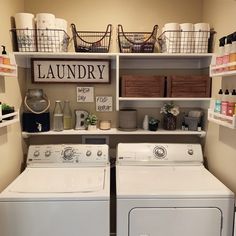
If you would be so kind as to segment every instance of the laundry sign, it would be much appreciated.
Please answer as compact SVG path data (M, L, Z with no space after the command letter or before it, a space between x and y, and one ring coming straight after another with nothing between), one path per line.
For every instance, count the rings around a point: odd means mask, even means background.
M52 59L40 58L36 59L31 59L32 69L32 76L33 82L42 83L54 82L65 83L110 83L110 60L101 59L97 60L93 59L70 59L72 58L66 59Z

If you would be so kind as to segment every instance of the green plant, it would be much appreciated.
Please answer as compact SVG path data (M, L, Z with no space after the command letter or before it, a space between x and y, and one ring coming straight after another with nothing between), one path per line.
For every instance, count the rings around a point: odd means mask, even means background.
M5 103L3 103L2 106L2 111L9 110L14 110L14 107L9 105Z
M89 125L96 125L98 120L97 116L94 114L89 114L85 120L86 124Z
M155 125L159 123L159 120L155 118L151 117L149 119L149 124L151 125Z
M161 111L159 112L166 114L166 115L170 115L177 116L179 113L179 106L176 105L172 102L168 103L165 103L161 109Z

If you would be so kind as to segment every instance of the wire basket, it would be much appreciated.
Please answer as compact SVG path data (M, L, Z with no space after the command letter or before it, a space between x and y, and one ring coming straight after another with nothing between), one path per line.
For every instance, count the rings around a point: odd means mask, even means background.
M14 51L25 52L67 52L70 38L64 30L56 29L17 29L13 28L15 29L11 29L12 37L13 49Z
M95 52L100 53L108 53L110 48L111 37L112 31L112 25L110 24L107 25L106 31L77 31L76 28L75 24L71 24L71 26L73 38L75 50L77 52L84 52L91 53Z
M122 25L118 24L118 40L120 52L125 53L153 53L157 39L156 37L158 29L158 25L154 25L152 32L124 32L123 29Z
M213 43L214 35L216 32L212 30L208 31L192 31L172 30L167 30L169 31L164 31L158 38L159 45L160 47L160 51L163 53L211 53L213 50Z

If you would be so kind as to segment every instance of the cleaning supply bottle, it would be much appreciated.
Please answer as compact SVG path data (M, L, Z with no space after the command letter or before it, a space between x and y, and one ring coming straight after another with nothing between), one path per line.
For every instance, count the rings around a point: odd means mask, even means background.
M236 32L234 32L232 38L232 44L231 48L230 57L229 59L230 63L236 63ZM232 65L234 66L230 66L229 69L230 70L236 70L236 65Z
M221 113L221 105L222 99L223 91L224 90L220 89L216 98L215 103L214 112L219 113Z
M226 37L225 36L219 39L219 50L218 54L216 58L216 66L220 66L223 65L223 61L224 51L225 41ZM219 68L218 70L217 68L215 72L218 73L223 71L223 68Z
M229 101L227 111L227 116L233 116L234 114L235 104L236 92L234 88L230 96L229 97Z
M228 68L227 64L229 64L230 53L231 51L232 41L231 37L232 39L232 35L228 35L226 38L226 43L224 47L223 63L223 64L227 66L224 67L223 70L223 71L227 71L229 70L229 66Z
M6 48L4 45L1 45L3 49L2 50L2 61L4 65L10 65L10 59L7 55ZM10 72L11 70L7 68L3 68L2 71L5 72Z
M0 124L2 121L2 103L0 101Z
M227 115L228 106L229 102L228 103L229 99L229 93L228 89L226 89L224 94L222 98L221 107L221 114L226 115Z

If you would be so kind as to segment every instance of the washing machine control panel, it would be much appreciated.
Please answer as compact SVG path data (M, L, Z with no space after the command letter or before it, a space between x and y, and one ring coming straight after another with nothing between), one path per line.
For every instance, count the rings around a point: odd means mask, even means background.
M76 144L72 144L70 145L64 144L62 145L32 145L29 147L27 159L27 164L42 163L69 164L102 163L108 163L109 159L108 150L108 145L98 145Z
M201 148L200 144L191 144L157 143L122 143L118 145L117 152L117 163L137 163L142 164L171 163L171 162L175 164L178 163L190 164L195 163L203 163L203 157Z

